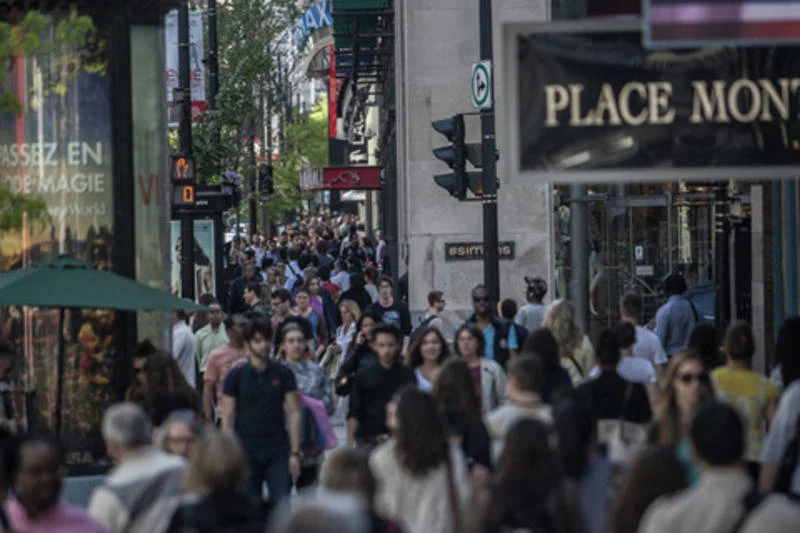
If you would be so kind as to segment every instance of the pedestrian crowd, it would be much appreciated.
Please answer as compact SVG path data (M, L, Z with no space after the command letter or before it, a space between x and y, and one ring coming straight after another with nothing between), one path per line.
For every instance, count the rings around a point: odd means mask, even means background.
M722 533L795 532L800 516L800 318L788 319L774 342L777 382L752 370L756 344L748 323L732 322L720 341L714 328L700 323L679 275L668 278L668 300L656 313L654 332L645 327L642 297L631 293L620 298L620 322L590 339L570 301L545 302L548 287L541 278L526 278L525 306L506 299L493 306L494 295L482 284L471 290L473 313L456 329L447 325L444 292L431 291L428 311L415 327L392 279L381 274L381 255L349 220L318 217L266 244L258 240L246 251L233 247L230 256L242 268L226 299L205 298L206 316L175 315L172 352L141 342L133 355L133 377L124 402L110 407L103 416L102 435L114 466L83 512L60 500L65 461L59 442L47 433L20 434L16 425L3 424L9 436L2 463L2 531L135 532L480 533L527 531L534 533ZM335 430L339 413L344 413L345 434L341 443ZM4 376L7 346L0 351L0 383Z

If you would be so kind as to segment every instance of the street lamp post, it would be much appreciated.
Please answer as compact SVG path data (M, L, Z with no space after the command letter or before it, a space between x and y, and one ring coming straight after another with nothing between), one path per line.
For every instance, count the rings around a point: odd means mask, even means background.
M498 227L496 158L492 155L496 153L495 120L495 110L493 102L491 107L481 110L481 130L483 161L482 184L484 260L484 283L495 301L499 298L500 290L498 248L499 244ZM480 0L479 18L480 56L481 60L493 61L492 0ZM494 79L493 74L489 79Z
M181 0L178 13L179 67L179 75L182 95L179 131L180 141L180 152L183 157L191 158L192 152L191 123L192 115L190 60L189 13L188 0ZM195 295L194 286L194 246L193 221L190 212L184 207L180 215L181 235L181 291L183 298L194 299Z

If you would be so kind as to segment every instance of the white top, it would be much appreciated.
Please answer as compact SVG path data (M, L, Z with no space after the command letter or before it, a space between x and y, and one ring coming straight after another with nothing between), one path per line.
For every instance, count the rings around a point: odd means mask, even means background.
M761 458L762 463L777 465L781 462L787 446L796 434L796 422L800 416L800 380L795 380L781 395L776 413L763 446ZM791 491L800 495L800 464L798 464L793 475Z
M344 325L338 327L337 329L336 342L341 349L341 362L343 362L350 345L355 337L357 327L355 322L353 322L346 332L344 329Z
M638 324L635 328L636 332L636 341L632 347L632 352L635 357L649 361L653 366L664 365L668 363L667 355L657 335L650 330Z
M453 533L453 515L448 490L447 468L444 463L424 476L414 476L404 468L397 457L395 441L392 439L378 447L370 458L370 465L378 483L378 489L375 500L376 511L382 515L397 521L405 533ZM450 450L454 485L459 498L459 507L462 517L467 513L470 493L470 480L464 456L459 446L451 443Z
M657 374L652 364L646 360L628 356L623 356L620 360L617 366L617 373L624 379L630 382L636 383L640 383L645 385L657 382ZM591 378L597 378L601 372L599 367L595 366L590 373Z
M196 341L191 329L184 321L180 321L173 326L172 335L172 353L188 383L194 388L196 385L196 362L195 358L196 346Z
M433 391L433 383L427 380L423 374L420 368L416 368L415 373L417 380L418 388L423 391L429 393Z

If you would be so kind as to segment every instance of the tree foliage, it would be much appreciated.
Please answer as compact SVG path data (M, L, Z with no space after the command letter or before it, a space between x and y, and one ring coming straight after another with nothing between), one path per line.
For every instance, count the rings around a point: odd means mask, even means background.
M0 113L14 112L21 115L24 110L21 103L11 88L8 66L18 59L36 56L51 55L55 60L51 62L47 85L43 91L45 96L54 93L62 96L66 93L68 81L81 72L97 72L105 68L105 63L89 60L98 53L100 45L95 39L95 27L90 17L72 11L54 23L52 18L37 11L29 11L16 23L0 21L0 66L0 109ZM26 217L30 223L46 223L49 219L47 205L41 197L16 194L5 184L0 184L0 231L20 230ZM31 98L31 106L36 106L40 103ZM90 41L96 45L88 49Z
M279 165L275 167L275 194L269 199L268 210L270 221L277 222L283 220L287 214L298 209L308 196L299 190L299 179L300 171L306 167L325 167L328 162L328 130L327 99L323 99L314 106L311 113L300 116L298 120L287 127L285 144L294 148L281 153Z

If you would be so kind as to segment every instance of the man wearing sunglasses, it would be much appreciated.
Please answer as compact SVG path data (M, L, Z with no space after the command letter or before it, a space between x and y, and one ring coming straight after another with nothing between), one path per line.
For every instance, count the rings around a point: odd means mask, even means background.
M485 340L485 357L498 363L505 368L509 358L519 350L519 345L515 328L510 327L510 323L501 319L493 314L492 297L487 287L481 284L475 287L472 292L473 309L475 313L466 321L476 325L483 332Z

